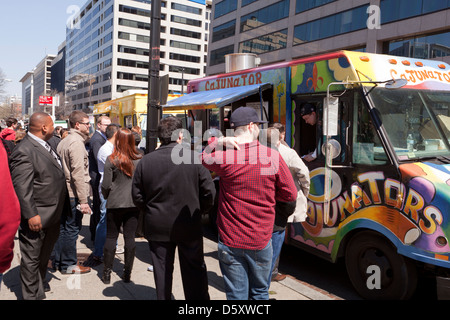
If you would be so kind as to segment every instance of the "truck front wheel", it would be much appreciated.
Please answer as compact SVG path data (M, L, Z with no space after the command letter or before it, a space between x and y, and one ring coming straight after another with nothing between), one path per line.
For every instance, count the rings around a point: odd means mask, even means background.
M417 284L417 269L413 262L407 258L398 254L394 246L384 237L372 231L365 231L354 236L347 245L345 256L347 272L353 285L356 290L363 298L373 300L379 299L388 300L400 300L409 299L415 291Z

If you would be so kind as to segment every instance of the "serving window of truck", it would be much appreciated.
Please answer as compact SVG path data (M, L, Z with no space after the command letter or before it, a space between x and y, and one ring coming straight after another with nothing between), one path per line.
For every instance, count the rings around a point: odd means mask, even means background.
M340 51L332 53L193 80L188 83L189 94L206 94L228 88L247 87L257 84L270 84L271 88L266 93L260 105L267 104L267 119L271 122L280 122L286 125L286 142L302 156L310 171L310 188L307 217L304 222L288 224L286 242L318 255L332 262L344 259L349 277L356 291L363 297L369 299L409 299L416 290L419 270L430 272L436 277L439 298L449 298L450 264L450 130L450 66L444 62L357 52ZM316 122L305 121L304 109L314 110L317 117ZM374 270L378 270L379 286L369 286ZM225 123L227 114L220 112L219 123ZM171 101L171 107L180 106L176 99ZM309 154L314 155L313 159L306 160Z

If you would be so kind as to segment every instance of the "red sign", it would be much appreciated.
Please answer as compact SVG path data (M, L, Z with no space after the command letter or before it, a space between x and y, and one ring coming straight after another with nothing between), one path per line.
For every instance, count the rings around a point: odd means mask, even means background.
M39 96L39 104L42 105L52 105L53 101L53 97L51 96Z

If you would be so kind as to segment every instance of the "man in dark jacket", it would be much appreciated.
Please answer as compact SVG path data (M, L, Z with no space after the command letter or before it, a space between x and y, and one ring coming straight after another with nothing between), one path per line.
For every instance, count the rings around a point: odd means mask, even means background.
M215 188L209 171L196 161L194 152L189 149L182 147L182 122L173 116L162 119L158 127L158 136L161 142L161 147L145 156L137 165L133 180L132 193L134 202L145 214L145 235L149 242L154 269L154 274L158 299L171 300L173 266L176 246L178 248L184 292L186 300L194 300L209 299L207 273L203 250L203 238L201 222L201 215L212 207L215 194ZM173 134L179 139L172 141ZM180 159L186 160L180 164Z
M30 117L29 131L27 135L13 151L10 164L12 180L18 198L20 202L21 214L21 222L19 230L19 239L21 255L20 274L22 288L23 300L39 300L45 298L45 292L50 289L45 279L49 258L59 235L61 216L64 210L68 210L68 192L66 187L65 176L59 158L47 142L52 136L54 128L52 119L47 113L37 112Z
M109 124L111 124L111 119L107 116L100 116L97 120L97 129L90 139L88 143L89 153L89 174L91 179L90 181L92 189L93 200L92 209L93 212L91 216L89 228L91 233L91 240L95 241L96 228L101 216L100 208L101 204L99 193L100 176L98 168L97 159L98 152L101 147L107 140L106 133L106 129Z

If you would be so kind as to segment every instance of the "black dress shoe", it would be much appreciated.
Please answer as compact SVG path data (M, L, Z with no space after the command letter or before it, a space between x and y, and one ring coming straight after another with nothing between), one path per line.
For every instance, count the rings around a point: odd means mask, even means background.
M48 282L44 282L43 284L44 292L48 292L52 290L51 289L50 286Z

